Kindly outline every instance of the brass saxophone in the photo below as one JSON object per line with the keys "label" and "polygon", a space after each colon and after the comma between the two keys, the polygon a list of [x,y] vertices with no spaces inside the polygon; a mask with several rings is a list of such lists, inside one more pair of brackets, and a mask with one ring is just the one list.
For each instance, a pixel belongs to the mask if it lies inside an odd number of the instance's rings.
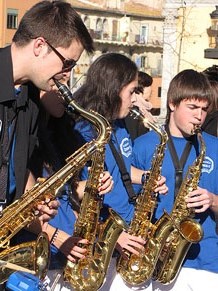
{"label": "brass saxophone", "polygon": [[200,224],[196,221],[193,218],[195,214],[193,208],[187,208],[185,198],[190,191],[197,189],[198,183],[200,178],[203,161],[205,156],[206,148],[204,141],[202,137],[200,128],[197,127],[193,130],[196,132],[200,145],[200,152],[193,164],[189,167],[185,177],[177,194],[173,209],[170,215],[165,212],[157,222],[156,226],[157,230],[156,236],[159,241],[162,241],[161,250],[153,275],[153,279],[165,284],[169,284],[175,279],[178,274],[185,257],[192,243],[197,243],[203,238],[203,230]]}
{"label": "brass saxophone", "polygon": [[[55,82],[63,96],[68,106],[70,111],[73,111],[81,115],[95,125],[98,130],[98,134],[97,139],[85,144],[69,157],[66,160],[66,164],[58,171],[48,178],[40,181],[34,185],[34,187],[27,191],[17,200],[3,210],[0,220],[0,250],[5,249],[2,254],[3,259],[9,257],[12,252],[11,261],[16,260],[16,264],[22,266],[23,262],[23,258],[19,263],[16,259],[16,257],[24,258],[23,250],[27,249],[27,245],[20,244],[15,248],[10,248],[10,239],[23,228],[29,225],[36,217],[36,206],[43,201],[47,202],[56,198],[59,190],[68,180],[72,178],[74,174],[78,172],[80,168],[84,167],[86,162],[90,159],[93,153],[100,147],[102,143],[104,144],[107,128],[107,124],[105,118],[98,113],[86,111],[82,108],[73,100],[71,92],[68,88],[57,81]],[[32,250],[32,254],[34,254],[35,243],[34,245],[30,242],[28,247]],[[43,266],[47,266],[47,263],[43,262]],[[45,244],[45,253],[47,248],[47,244]],[[0,266],[0,270],[5,267]],[[32,260],[30,254],[29,258]]]}
{"label": "brass saxophone", "polygon": [[130,235],[140,236],[146,240],[150,242],[145,245],[144,251],[141,252],[139,256],[128,252],[126,252],[128,259],[120,258],[117,265],[117,270],[123,279],[128,283],[132,285],[138,285],[142,283],[151,278],[154,269],[155,259],[152,255],[151,250],[154,246],[154,241],[149,240],[152,227],[151,221],[157,201],[157,195],[153,192],[156,187],[156,183],[161,173],[161,169],[166,146],[168,138],[166,131],[162,127],[155,123],[150,121],[141,114],[138,110],[133,108],[130,112],[142,120],[145,126],[148,126],[154,130],[160,137],[160,143],[157,147],[152,161],[151,168],[147,175],[146,180],[143,185],[141,192],[137,198],[135,208],[134,215],[132,220],[128,231]]}
{"label": "brass saxophone", "polygon": [[[109,209],[110,214],[107,220],[103,223],[99,223],[100,212],[102,205],[102,196],[98,196],[98,187],[100,175],[104,170],[104,163],[105,151],[104,147],[102,147],[94,153],[92,160],[92,165],[86,185],[79,215],[75,223],[73,236],[85,238],[89,241],[85,258],[80,259],[76,262],[72,262],[68,261],[64,271],[64,279],[69,282],[75,290],[90,291],[98,290],[101,286],[104,280],[110,261],[115,245],[120,234],[127,226],[120,216],[111,209]],[[106,137],[105,142],[109,139]]]}
{"label": "brass saxophone", "polygon": [[28,242],[13,246],[4,250],[0,254],[0,284],[4,283],[8,278],[15,270],[12,268],[10,268],[10,264],[14,264],[17,268],[16,270],[24,270],[32,273],[36,275],[43,280],[46,275],[48,267],[50,255],[50,245],[48,237],[46,233],[42,232],[38,236],[36,241]]}

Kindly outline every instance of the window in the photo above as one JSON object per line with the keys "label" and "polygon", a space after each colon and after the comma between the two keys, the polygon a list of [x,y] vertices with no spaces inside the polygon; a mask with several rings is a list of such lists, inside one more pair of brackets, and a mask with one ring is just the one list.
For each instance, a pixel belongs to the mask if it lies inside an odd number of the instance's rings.
{"label": "window", "polygon": [[18,10],[16,9],[12,9],[8,8],[7,11],[7,28],[10,29],[17,29],[18,25]]}
{"label": "window", "polygon": [[148,31],[148,26],[144,25],[142,25],[140,31],[141,29],[140,34],[140,39],[139,43],[145,44],[147,43]]}
{"label": "window", "polygon": [[108,21],[109,20],[105,19],[103,21],[103,39],[109,39],[109,28]]}
{"label": "window", "polygon": [[118,21],[116,20],[112,20],[112,39],[113,41],[117,41],[117,40],[118,36],[117,38],[118,32]]}
{"label": "window", "polygon": [[87,16],[84,17],[84,22],[86,26],[87,29],[90,29],[90,18]]}
{"label": "window", "polygon": [[96,22],[96,26],[95,37],[97,39],[101,39],[102,37],[103,23],[101,19],[99,17]]}
{"label": "window", "polygon": [[143,68],[147,68],[148,66],[148,60],[147,56],[141,56],[141,62],[140,67]]}

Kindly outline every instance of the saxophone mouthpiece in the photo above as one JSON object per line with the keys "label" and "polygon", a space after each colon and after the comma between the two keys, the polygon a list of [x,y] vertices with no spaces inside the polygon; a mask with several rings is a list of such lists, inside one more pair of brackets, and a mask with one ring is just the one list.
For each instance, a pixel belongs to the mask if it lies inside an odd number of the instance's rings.
{"label": "saxophone mouthpiece", "polygon": [[134,119],[142,119],[144,126],[149,127],[151,123],[156,122],[157,122],[157,121],[150,112],[146,111],[142,113],[139,108],[140,107],[134,106],[133,106],[130,111],[130,115],[133,116]]}
{"label": "saxophone mouthpiece", "polygon": [[63,98],[66,102],[68,104],[73,100],[73,96],[71,92],[68,87],[57,80],[55,79],[53,79],[55,84],[60,92],[62,94]]}
{"label": "saxophone mouthpiece", "polygon": [[201,133],[201,129],[200,125],[196,125],[196,123],[193,127],[192,132],[191,130],[191,135],[192,135],[196,134]]}

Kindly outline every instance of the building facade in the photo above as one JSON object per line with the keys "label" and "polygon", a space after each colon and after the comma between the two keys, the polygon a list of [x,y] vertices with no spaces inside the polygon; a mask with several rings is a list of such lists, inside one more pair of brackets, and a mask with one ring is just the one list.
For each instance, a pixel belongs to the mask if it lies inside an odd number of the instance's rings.
{"label": "building facade", "polygon": [[[162,0],[154,0],[152,6],[148,0],[68,0],[81,16],[89,31],[93,38],[96,50],[94,56],[90,57],[84,53],[78,63],[73,72],[72,86],[78,86],[80,85],[87,70],[93,60],[103,53],[110,52],[118,52],[126,55],[136,62],[139,69],[148,73],[154,78],[151,100],[156,114],[160,113],[161,95],[162,61],[163,51],[163,29],[162,4]],[[33,0],[20,1],[12,0],[1,0],[0,13],[0,46],[3,47],[10,44],[19,22],[26,10],[39,1]]]}
{"label": "building facade", "polygon": [[163,8],[164,25],[163,34],[163,57],[162,84],[161,107],[161,112],[160,119],[164,120],[166,113],[166,102],[169,83],[176,74],[182,70],[187,69],[194,69],[198,71],[202,71],[208,67],[212,66],[213,64],[217,64],[217,60],[213,59],[205,58],[205,50],[211,46],[211,39],[208,34],[208,30],[211,26],[211,14],[216,8],[217,0],[165,0]]}
{"label": "building facade", "polygon": [[163,18],[161,14],[162,8],[161,1],[157,1],[155,6],[149,6],[149,1],[137,1],[104,1],[100,0],[90,1],[85,1],[71,0],[70,2],[80,14],[94,40],[96,52],[92,59],[88,59],[87,56],[82,57],[74,71],[75,83],[84,74],[92,61],[103,53],[110,52],[116,52],[124,54],[131,58],[137,65],[139,69],[146,72],[152,76],[154,80],[152,91],[151,101],[153,105],[153,113],[157,115],[160,113],[161,95],[162,61],[163,33]]}

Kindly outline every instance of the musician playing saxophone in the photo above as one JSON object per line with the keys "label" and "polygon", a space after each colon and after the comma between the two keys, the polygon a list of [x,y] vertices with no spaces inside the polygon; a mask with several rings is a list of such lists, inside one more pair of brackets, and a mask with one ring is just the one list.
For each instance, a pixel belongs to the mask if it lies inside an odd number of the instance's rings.
{"label": "musician playing saxophone", "polygon": [[[135,168],[131,166],[132,158],[132,144],[124,123],[123,118],[127,116],[135,101],[134,92],[137,85],[137,67],[130,59],[123,55],[115,53],[108,53],[101,56],[93,62],[88,71],[86,81],[84,84],[74,95],[77,101],[82,107],[96,111],[105,116],[110,123],[113,130],[110,141],[115,147],[118,153],[124,161],[128,173],[130,173],[132,181],[140,184],[142,175],[144,171]],[[133,216],[134,210],[134,204],[130,202],[130,199],[121,177],[121,171],[110,146],[107,143],[105,153],[105,166],[112,176],[114,181],[114,187],[108,194],[104,196],[102,216],[103,221],[108,216],[108,208],[112,208],[129,224]],[[116,253],[114,253],[106,276],[106,280],[104,284],[99,290],[131,290],[132,286],[126,285],[116,272]],[[145,240],[138,236],[131,235],[123,231],[118,239],[117,248],[118,252],[125,256],[125,249],[132,253],[139,254],[139,250],[143,248]],[[92,126],[85,121],[78,120],[75,127],[82,143],[87,142],[95,138],[96,132]],[[165,178],[162,177],[157,183],[156,191],[162,193],[166,193],[167,189],[165,182]],[[81,177],[84,180],[87,176],[86,171],[84,170]]]}
{"label": "musician playing saxophone", "polygon": [[[177,277],[171,282],[162,283],[158,281],[160,274],[157,269],[152,285],[154,290],[164,291],[169,290],[197,291],[212,290],[216,290],[218,285],[218,235],[216,232],[216,223],[215,218],[218,213],[218,185],[217,181],[218,169],[218,142],[216,138],[205,133],[199,134],[195,133],[195,128],[200,128],[206,118],[208,107],[211,101],[211,91],[209,82],[204,74],[193,70],[184,70],[177,74],[172,80],[169,87],[167,98],[167,110],[166,128],[168,131],[169,139],[162,167],[162,173],[166,178],[169,188],[169,192],[166,196],[160,195],[155,214],[155,219],[159,220],[165,212],[170,216],[173,210],[173,218],[170,223],[175,234],[182,233],[181,227],[183,220],[178,221],[180,217],[187,218],[186,213],[190,214],[196,225],[198,222],[199,238],[190,247],[185,257],[180,271]],[[152,131],[145,135],[136,139],[134,146],[134,165],[145,170],[151,161],[153,151],[158,141],[156,136]],[[167,244],[165,239],[164,243],[166,247],[159,258],[161,262],[171,259],[166,255],[170,255],[173,245],[177,241],[172,241],[172,244]],[[194,188],[188,187],[195,184],[194,180],[199,174],[199,183]],[[203,161],[198,169],[195,163],[200,157]],[[176,256],[183,255],[182,250],[178,248],[174,254]],[[180,198],[181,203],[176,205],[174,209],[175,197]],[[186,173],[189,173],[191,177],[186,178]],[[202,140],[197,138],[202,135]],[[179,191],[181,186],[184,191]],[[171,226],[168,224],[168,231]],[[193,174],[191,169],[193,165]],[[166,272],[171,270],[167,268]]]}
{"label": "musician playing saxophone", "polygon": [[[56,173],[66,164],[66,159],[70,156],[77,150],[78,146],[75,142],[75,136],[72,127],[73,119],[65,112],[66,105],[61,95],[56,88],[49,92],[44,92],[41,96],[41,103],[39,121],[39,129],[38,133],[39,139],[39,144],[34,153],[33,162],[33,172],[35,177],[41,177],[48,178]],[[57,199],[60,205],[56,216],[50,220],[48,224],[44,226],[44,231],[48,234],[51,245],[51,254],[49,270],[47,274],[47,278],[51,286],[59,274],[60,276],[56,286],[56,290],[64,288],[71,290],[72,288],[69,283],[64,282],[62,277],[63,269],[66,263],[66,258],[70,261],[74,262],[86,255],[86,246],[89,242],[86,239],[72,236],[74,229],[74,224],[77,218],[83,193],[85,187],[86,181],[79,181],[76,174],[72,181],[66,184],[60,192]],[[104,171],[100,176],[98,188],[100,196],[109,192],[113,186],[113,179],[108,171]],[[69,78],[69,74],[63,74],[62,84],[67,84]],[[33,231],[37,232],[37,225]]]}

